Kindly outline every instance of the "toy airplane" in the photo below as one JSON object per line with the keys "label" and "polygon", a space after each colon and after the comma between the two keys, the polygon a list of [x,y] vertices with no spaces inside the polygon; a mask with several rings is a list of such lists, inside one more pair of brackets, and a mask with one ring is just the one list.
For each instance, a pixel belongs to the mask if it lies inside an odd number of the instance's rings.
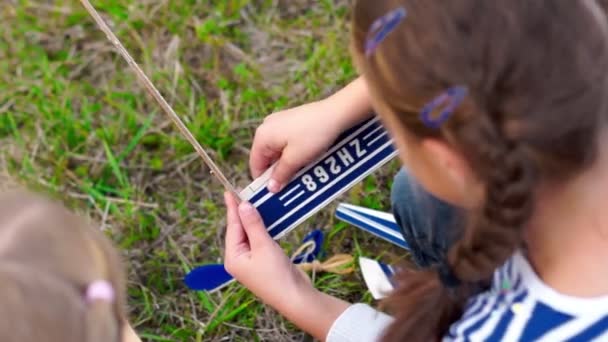
{"label": "toy airplane", "polygon": [[[392,214],[344,203],[340,203],[335,214],[337,218],[369,233],[404,249],[409,250],[409,246],[405,240],[401,231]],[[359,265],[365,282],[374,299],[378,300],[383,298],[394,289],[395,285],[393,279],[396,272],[394,267],[369,258],[359,257]]]}
{"label": "toy airplane", "polygon": [[[396,156],[396,151],[389,136],[377,117],[373,117],[344,132],[323,156],[299,171],[283,190],[275,194],[267,190],[271,169],[244,189],[239,195],[244,200],[250,201],[258,210],[272,238],[279,239],[327,205],[337,197]],[[194,290],[216,291],[228,285],[234,279],[224,270],[222,265],[204,265],[194,269],[186,276],[185,281],[188,287]]]}
{"label": "toy airplane", "polygon": [[[344,203],[340,203],[335,214],[337,218],[354,226],[407,250],[409,247],[402,234],[392,214]],[[395,273],[394,267],[369,258],[362,257],[358,260],[365,283],[374,299],[381,299],[394,288],[393,277]],[[219,291],[234,280],[227,272],[221,264],[210,264],[196,268],[186,276],[185,281],[189,289],[211,292]],[[304,239],[304,243],[313,237],[319,247],[322,243],[318,237],[314,237],[312,233]],[[316,250],[312,255],[317,256],[320,250]],[[302,262],[302,260],[295,259],[294,263]]]}

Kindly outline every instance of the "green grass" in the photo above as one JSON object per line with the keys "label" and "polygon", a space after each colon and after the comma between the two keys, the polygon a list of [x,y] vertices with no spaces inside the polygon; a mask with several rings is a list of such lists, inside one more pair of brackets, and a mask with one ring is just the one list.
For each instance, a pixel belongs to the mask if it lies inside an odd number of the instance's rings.
{"label": "green grass", "polygon": [[[12,0],[0,7],[0,137],[8,170],[15,179],[62,199],[74,210],[94,218],[122,250],[128,265],[131,320],[146,341],[272,340],[302,340],[304,335],[270,309],[260,304],[248,291],[235,284],[220,294],[209,295],[187,291],[181,279],[192,266],[221,261],[224,223],[222,191],[190,147],[147,95],[77,1],[55,1],[51,6],[42,1]],[[115,32],[200,141],[209,150],[232,181],[241,186],[248,184],[247,158],[254,130],[266,114],[324,97],[340,88],[356,75],[348,54],[348,2],[335,0],[311,1],[231,0],[142,2],[131,0],[107,0],[93,3],[112,21]],[[321,228],[328,233],[327,252],[378,255],[393,261],[398,251],[387,244],[334,220],[331,205],[296,230],[282,242],[288,252],[312,229]],[[392,164],[355,187],[344,200],[387,211],[390,182],[397,164]],[[358,272],[349,276],[317,275],[315,285],[325,291],[351,301],[370,301]]]}

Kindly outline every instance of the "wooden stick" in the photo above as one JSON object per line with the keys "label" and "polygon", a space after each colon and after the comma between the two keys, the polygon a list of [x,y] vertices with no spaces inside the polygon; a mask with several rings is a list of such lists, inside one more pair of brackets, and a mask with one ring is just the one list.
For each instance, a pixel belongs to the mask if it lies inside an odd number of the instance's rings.
{"label": "wooden stick", "polygon": [[124,58],[146,90],[156,101],[177,127],[180,132],[189,142],[210,169],[210,173],[216,177],[226,190],[232,192],[237,199],[241,199],[234,186],[228,180],[213,160],[205,151],[172,108],[145,74],[104,21],[96,10],[88,0],[79,0],[95,21],[99,27],[106,35],[108,39],[116,48],[121,56]]}

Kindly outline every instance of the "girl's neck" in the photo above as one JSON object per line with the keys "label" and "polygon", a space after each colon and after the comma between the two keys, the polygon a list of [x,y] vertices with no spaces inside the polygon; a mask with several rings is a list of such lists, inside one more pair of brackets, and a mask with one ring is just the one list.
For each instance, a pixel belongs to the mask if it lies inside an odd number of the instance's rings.
{"label": "girl's neck", "polygon": [[[529,259],[541,279],[557,291],[564,294],[581,297],[594,297],[608,295],[608,206],[608,148],[603,148],[594,166],[566,185],[546,186],[539,191],[535,213],[526,231],[526,238]],[[601,146],[608,146],[608,141],[602,141]]]}

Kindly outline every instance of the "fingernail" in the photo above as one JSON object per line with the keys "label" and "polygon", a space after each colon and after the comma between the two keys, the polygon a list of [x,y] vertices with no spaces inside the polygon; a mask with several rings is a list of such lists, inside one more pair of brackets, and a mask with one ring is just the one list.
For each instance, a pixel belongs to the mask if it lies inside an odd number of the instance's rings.
{"label": "fingernail", "polygon": [[268,190],[275,193],[279,191],[280,189],[280,185],[276,180],[272,179],[268,182]]}
{"label": "fingernail", "polygon": [[243,201],[239,206],[239,210],[241,214],[248,215],[254,212],[255,208],[248,202],[247,201]]}

